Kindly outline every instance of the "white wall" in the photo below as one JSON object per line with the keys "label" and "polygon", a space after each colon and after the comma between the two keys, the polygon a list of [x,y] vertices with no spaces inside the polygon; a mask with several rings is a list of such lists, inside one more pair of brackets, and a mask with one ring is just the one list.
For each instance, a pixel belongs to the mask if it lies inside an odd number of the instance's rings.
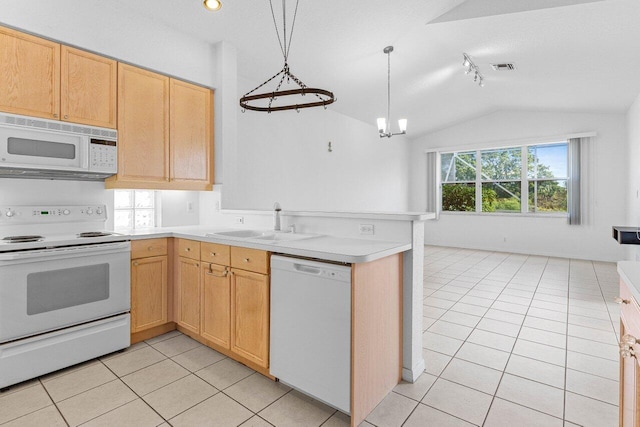
{"label": "white wall", "polygon": [[462,147],[485,147],[493,145],[505,145],[536,141],[544,142],[547,138],[583,132],[595,131],[598,135],[586,144],[589,163],[583,170],[583,182],[587,188],[583,195],[585,203],[585,224],[578,226],[568,226],[565,218],[552,218],[498,215],[442,214],[438,221],[427,221],[425,228],[425,243],[430,244],[599,260],[613,261],[623,259],[625,250],[611,238],[611,226],[626,224],[627,184],[627,132],[624,114],[598,114],[503,111],[487,115],[422,137],[412,145],[411,210],[424,210],[426,206],[426,157],[424,153],[428,149],[450,150]]}
{"label": "white wall", "polygon": [[[406,211],[408,207],[408,163],[409,141],[401,136],[380,140],[374,123],[365,123],[327,109],[313,108],[304,110],[278,112],[270,114],[249,111],[238,114],[238,130],[235,165],[225,162],[225,183],[222,193],[222,208],[227,209],[271,209],[275,201],[279,202],[284,210]],[[244,82],[244,89],[255,86]],[[327,151],[329,141],[332,145],[332,152]]]}
{"label": "white wall", "polygon": [[[625,225],[634,226],[640,226],[640,169],[638,165],[640,161],[640,94],[629,110],[626,117],[627,121],[628,143],[626,160],[628,168],[627,183],[627,220]],[[636,260],[640,259],[640,246],[633,246],[627,247],[627,258],[631,260]]]}

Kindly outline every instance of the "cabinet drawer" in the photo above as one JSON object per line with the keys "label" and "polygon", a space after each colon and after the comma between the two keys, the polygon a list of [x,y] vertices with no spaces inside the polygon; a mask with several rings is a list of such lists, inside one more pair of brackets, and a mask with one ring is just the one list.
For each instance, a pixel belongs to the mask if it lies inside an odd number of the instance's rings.
{"label": "cabinet drawer", "polygon": [[153,239],[135,240],[131,241],[131,258],[133,259],[157,256],[167,255],[167,247],[168,243],[166,238],[162,238],[160,239]]}
{"label": "cabinet drawer", "polygon": [[229,266],[230,264],[230,246],[218,244],[201,242],[201,260],[215,264]]}
{"label": "cabinet drawer", "polygon": [[637,302],[632,295],[626,283],[621,280],[620,283],[620,297],[625,301],[621,305],[621,315],[626,325],[626,333],[631,334],[640,340],[640,308]]}
{"label": "cabinet drawer", "polygon": [[268,274],[269,270],[269,252],[260,250],[231,246],[231,266],[240,269],[264,274]]}
{"label": "cabinet drawer", "polygon": [[183,239],[178,239],[178,246],[179,256],[185,257],[196,260],[200,260],[200,242],[191,240]]}

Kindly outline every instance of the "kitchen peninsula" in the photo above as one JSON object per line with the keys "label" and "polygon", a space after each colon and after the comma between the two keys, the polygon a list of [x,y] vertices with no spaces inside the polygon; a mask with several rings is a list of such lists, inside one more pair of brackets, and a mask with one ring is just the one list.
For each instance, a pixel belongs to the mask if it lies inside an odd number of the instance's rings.
{"label": "kitchen peninsula", "polygon": [[[421,341],[411,342],[413,324],[418,328],[417,337],[421,337],[420,325],[410,320],[423,314],[412,312],[416,288],[422,289],[421,275],[415,276],[413,270],[422,269],[422,250],[422,230],[418,234],[420,246],[416,246],[412,238],[415,233],[406,233],[399,242],[350,237],[240,229],[235,232],[223,227],[194,226],[127,231],[132,241],[132,342],[143,340],[175,328],[201,342],[272,378],[269,369],[269,321],[270,255],[274,254],[351,265],[351,379],[350,384],[352,425],[358,425],[402,378],[408,371],[406,361],[411,359],[413,345],[421,352]],[[146,288],[136,291],[137,282],[144,287],[144,274],[166,274],[165,289],[154,292]],[[428,215],[416,214],[401,217],[411,225],[407,231],[420,227]],[[389,219],[389,214],[352,214],[367,217],[369,221]],[[157,263],[156,273],[140,269],[146,259]],[[154,322],[149,320],[150,312],[163,304],[167,305]],[[144,324],[149,326],[136,329],[138,310],[144,311]],[[136,302],[136,294],[144,297],[140,303]],[[220,306],[220,300],[231,302]],[[421,280],[414,284],[415,277]],[[418,365],[425,363],[420,358]]]}

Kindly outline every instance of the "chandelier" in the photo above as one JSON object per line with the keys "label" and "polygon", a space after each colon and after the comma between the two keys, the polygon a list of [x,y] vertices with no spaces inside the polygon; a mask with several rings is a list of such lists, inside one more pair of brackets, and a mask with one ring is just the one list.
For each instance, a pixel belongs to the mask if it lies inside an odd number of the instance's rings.
{"label": "chandelier", "polygon": [[[288,59],[297,13],[299,0],[296,0],[295,10],[289,34],[287,34],[286,0],[282,0],[282,37],[281,37],[273,7],[272,0],[269,0],[272,15],[277,37],[284,60],[284,66],[278,73],[241,97],[239,103],[243,110],[250,110],[270,113],[274,111],[294,110],[298,111],[303,108],[324,107],[336,101],[333,93],[328,90],[308,87],[289,70]],[[267,90],[261,93],[256,91],[268,85],[277,82],[275,89],[270,91]],[[292,85],[295,89],[280,90],[285,82]]]}
{"label": "chandelier", "polygon": [[391,133],[390,116],[390,53],[394,50],[393,46],[388,46],[383,49],[383,52],[388,55],[387,92],[388,97],[387,110],[387,114],[386,118],[377,118],[377,124],[380,138],[386,137],[389,138],[395,135],[402,135],[406,134],[407,123],[407,119],[399,119],[398,124],[400,132],[396,133]]}

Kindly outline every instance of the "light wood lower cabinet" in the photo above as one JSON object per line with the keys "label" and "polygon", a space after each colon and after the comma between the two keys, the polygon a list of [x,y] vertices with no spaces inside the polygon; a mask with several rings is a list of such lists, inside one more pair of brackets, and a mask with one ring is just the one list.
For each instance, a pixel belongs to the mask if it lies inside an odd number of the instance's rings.
{"label": "light wood lower cabinet", "polygon": [[184,328],[196,334],[200,334],[200,262],[186,257],[179,257],[177,266],[178,272],[178,281],[176,285],[177,291],[177,317],[176,322]]}
{"label": "light wood lower cabinet", "polygon": [[620,405],[619,426],[624,427],[637,427],[640,423],[640,368],[638,364],[638,357],[640,357],[640,345],[637,341],[640,336],[640,307],[630,292],[626,283],[621,280],[620,287],[621,318],[620,371]]}
{"label": "light wood lower cabinet", "polygon": [[231,302],[231,276],[228,267],[209,263],[202,265],[201,312],[201,336],[223,348],[229,350],[230,346]]}
{"label": "light wood lower cabinet", "polygon": [[132,242],[131,279],[131,333],[136,333],[167,324],[169,320],[168,299],[168,254],[167,239],[146,239]]}
{"label": "light wood lower cabinet", "polygon": [[222,353],[268,376],[269,358],[269,301],[270,297],[269,264],[269,253],[265,251],[194,241],[186,239],[176,239],[175,245],[176,263],[175,290],[176,294],[176,321],[179,330]]}
{"label": "light wood lower cabinet", "polygon": [[269,367],[269,310],[269,276],[262,274],[236,269],[231,269],[231,292],[231,351],[265,368]]}

